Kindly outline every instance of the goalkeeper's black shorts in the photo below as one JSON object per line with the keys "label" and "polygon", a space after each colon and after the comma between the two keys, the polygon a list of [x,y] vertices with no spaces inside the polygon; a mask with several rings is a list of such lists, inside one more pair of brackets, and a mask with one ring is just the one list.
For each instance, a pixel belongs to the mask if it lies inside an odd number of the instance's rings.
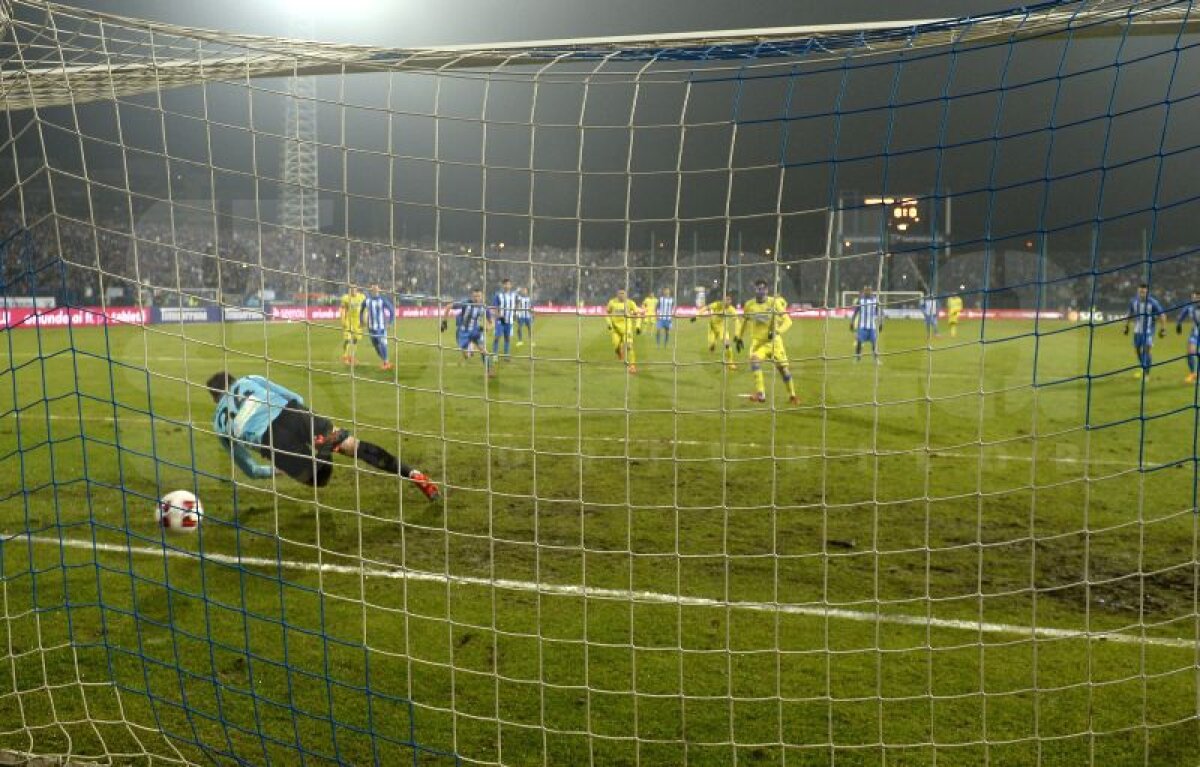
{"label": "goalkeeper's black shorts", "polygon": [[313,413],[302,404],[292,401],[274,420],[265,434],[260,451],[263,456],[271,460],[275,467],[294,479],[303,483],[322,486],[327,483],[333,467],[330,457],[331,452],[346,434],[337,430],[331,421]]}

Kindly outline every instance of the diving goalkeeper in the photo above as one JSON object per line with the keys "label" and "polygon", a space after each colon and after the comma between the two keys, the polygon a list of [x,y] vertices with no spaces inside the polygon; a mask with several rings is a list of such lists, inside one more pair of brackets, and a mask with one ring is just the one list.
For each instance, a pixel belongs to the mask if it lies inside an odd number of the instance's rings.
{"label": "diving goalkeeper", "polygon": [[[233,453],[234,461],[242,471],[253,478],[262,479],[281,472],[304,484],[322,487],[328,484],[333,470],[332,454],[336,452],[360,460],[385,472],[397,474],[411,481],[430,501],[439,499],[438,487],[422,472],[398,461],[396,457],[380,446],[355,438],[346,430],[337,428],[327,419],[311,412],[299,395],[261,376],[253,375],[236,378],[223,370],[210,377],[206,385],[216,405],[213,427],[222,444]],[[274,466],[256,463],[251,451],[253,447]]]}

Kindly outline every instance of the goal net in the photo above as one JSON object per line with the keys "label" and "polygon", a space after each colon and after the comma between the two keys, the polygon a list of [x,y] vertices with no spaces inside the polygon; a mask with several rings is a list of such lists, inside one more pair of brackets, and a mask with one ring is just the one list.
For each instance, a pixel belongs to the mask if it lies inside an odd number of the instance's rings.
{"label": "goal net", "polygon": [[[329,764],[1179,764],[1200,762],[1197,400],[1186,323],[1163,339],[1195,288],[1200,59],[1192,3],[1163,0],[1062,0],[959,20],[396,50],[200,31],[29,0],[2,0],[0,17],[0,635],[0,753],[106,763]],[[963,303],[938,338],[917,322],[888,324],[882,365],[856,365],[843,307],[864,284],[906,309],[922,294]],[[157,500],[179,489],[195,494],[204,512],[189,533],[158,523]],[[1142,282],[1145,296],[1130,337],[1121,331]]]}

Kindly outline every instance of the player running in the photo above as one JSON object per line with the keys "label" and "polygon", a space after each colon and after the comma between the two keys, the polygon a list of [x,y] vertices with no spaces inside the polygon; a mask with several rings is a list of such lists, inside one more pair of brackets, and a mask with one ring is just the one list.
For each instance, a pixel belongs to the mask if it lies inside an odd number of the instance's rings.
{"label": "player running", "polygon": [[625,289],[619,289],[615,297],[606,304],[606,322],[617,357],[626,362],[628,373],[636,375],[636,351],[634,347],[634,337],[642,332],[641,318],[642,312],[633,300],[628,299]]}
{"label": "player running", "polygon": [[921,310],[925,325],[927,343],[931,339],[939,338],[938,325],[938,313],[939,311],[938,300],[935,296],[927,295],[921,299]]}
{"label": "player running", "polygon": [[532,346],[532,335],[533,313],[531,298],[526,287],[518,288],[516,316],[517,324],[517,348],[524,345],[524,335],[528,335]]}
{"label": "player running", "polygon": [[494,331],[492,350],[493,355],[498,354],[499,342],[503,338],[503,352],[506,357],[510,355],[510,346],[513,327],[516,323],[517,299],[517,293],[512,287],[511,279],[506,278],[501,281],[501,287],[493,296],[491,305]]}
{"label": "player running", "polygon": [[341,297],[339,315],[343,332],[342,362],[346,364],[356,364],[357,345],[362,336],[361,312],[365,297],[359,290],[357,286],[352,284],[348,287],[348,292]]}
{"label": "player running", "polygon": [[[364,462],[387,473],[397,474],[409,480],[431,501],[439,499],[439,488],[421,471],[398,461],[396,457],[380,446],[355,438],[347,430],[337,428],[327,419],[311,412],[299,395],[261,376],[235,377],[221,370],[205,382],[216,406],[212,424],[217,436],[226,449],[232,451],[234,462],[246,474],[255,479],[266,479],[278,472],[306,485],[327,486],[333,471],[332,456],[335,452]],[[251,451],[256,449],[271,465],[257,463]]]}
{"label": "player running", "polygon": [[1194,290],[1191,295],[1191,302],[1181,309],[1178,316],[1176,328],[1176,333],[1181,334],[1185,323],[1190,320],[1191,324],[1187,344],[1187,362],[1189,373],[1185,379],[1185,383],[1195,383],[1197,379],[1200,345],[1200,291]]}
{"label": "player running", "polygon": [[963,299],[957,295],[952,295],[947,300],[947,318],[951,337],[957,337],[959,317],[964,307]]}
{"label": "player running", "polygon": [[731,370],[736,370],[736,365],[734,361],[733,342],[737,319],[737,308],[728,292],[723,295],[721,300],[715,301],[701,308],[696,315],[691,318],[692,323],[697,322],[700,317],[708,316],[710,318],[707,334],[709,352],[715,352],[717,343],[721,343],[723,347],[722,356],[727,367]]}
{"label": "player running", "polygon": [[754,376],[755,392],[744,396],[755,402],[766,402],[764,375],[762,371],[762,362],[772,362],[787,386],[790,404],[799,404],[793,377],[790,370],[782,336],[792,325],[792,320],[787,310],[787,302],[781,297],[770,295],[766,281],[759,278],[755,283],[755,297],[744,304],[742,318],[734,341],[738,351],[742,351],[745,337],[749,332],[750,340],[750,368]]}
{"label": "player running", "polygon": [[1158,325],[1158,333],[1161,338],[1166,332],[1165,312],[1160,302],[1154,297],[1149,295],[1148,284],[1142,283],[1138,287],[1136,296],[1130,301],[1129,309],[1124,326],[1124,335],[1130,334],[1130,322],[1134,323],[1133,343],[1140,367],[1133,372],[1137,378],[1149,378],[1152,362],[1152,350],[1155,326]]}
{"label": "player running", "polygon": [[[675,299],[670,288],[663,287],[660,292],[656,307],[656,312],[655,340],[656,346],[660,345],[660,336],[662,346],[669,346],[675,310]],[[648,314],[647,317],[654,316]]]}
{"label": "player running", "polygon": [[390,299],[380,293],[380,287],[377,283],[370,286],[371,294],[362,304],[360,311],[360,321],[365,320],[368,335],[374,348],[382,361],[381,369],[385,371],[391,370],[394,366],[389,360],[388,332],[395,319],[395,307]]}
{"label": "player running", "polygon": [[462,350],[464,358],[468,358],[473,351],[478,351],[488,377],[494,377],[493,355],[488,355],[485,339],[485,329],[492,327],[489,307],[485,304],[482,291],[477,289],[471,292],[469,300],[456,302],[447,306],[439,329],[444,333],[448,326],[448,317],[454,310],[458,312],[456,319],[457,330],[456,339],[458,348]]}
{"label": "player running", "polygon": [[855,363],[860,362],[863,344],[869,342],[876,365],[882,364],[877,350],[878,336],[882,331],[884,320],[881,307],[870,286],[864,286],[857,301],[850,320],[850,330],[853,334],[857,328],[855,347]]}

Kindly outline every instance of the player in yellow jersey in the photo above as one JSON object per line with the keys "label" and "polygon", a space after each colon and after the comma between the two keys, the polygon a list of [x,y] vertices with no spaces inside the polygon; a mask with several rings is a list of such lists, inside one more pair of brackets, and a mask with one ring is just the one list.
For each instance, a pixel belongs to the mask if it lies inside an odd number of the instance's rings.
{"label": "player in yellow jersey", "polygon": [[629,299],[624,289],[620,289],[614,298],[606,304],[606,320],[617,357],[625,361],[630,374],[636,374],[636,352],[634,346],[634,336],[641,333],[641,321],[642,311],[635,302]]}
{"label": "player in yellow jersey", "polygon": [[355,285],[350,285],[347,293],[341,297],[339,313],[343,334],[342,362],[346,364],[355,364],[356,360],[357,343],[362,338],[362,329],[360,315],[365,296]]}
{"label": "player in yellow jersey", "polygon": [[648,319],[651,324],[657,316],[658,296],[651,291],[643,298],[642,307],[643,317]]}
{"label": "player in yellow jersey", "polygon": [[957,295],[951,295],[947,301],[947,314],[951,337],[956,337],[958,328],[959,317],[963,309],[963,299]]}
{"label": "player in yellow jersey", "polygon": [[726,365],[732,370],[737,370],[734,362],[733,341],[736,332],[737,310],[730,293],[725,293],[722,299],[703,306],[691,320],[694,324],[700,317],[709,316],[709,324],[707,335],[709,352],[715,351],[717,343],[722,343],[723,347],[722,355]]}
{"label": "player in yellow jersey", "polygon": [[766,402],[764,375],[762,369],[762,362],[772,362],[787,386],[790,404],[799,404],[793,377],[788,365],[788,360],[782,336],[793,324],[784,298],[770,295],[766,281],[760,279],[755,282],[755,297],[743,305],[743,315],[734,339],[738,352],[742,350],[745,336],[749,336],[750,350],[749,361],[755,384],[755,391],[746,396],[753,402]]}

